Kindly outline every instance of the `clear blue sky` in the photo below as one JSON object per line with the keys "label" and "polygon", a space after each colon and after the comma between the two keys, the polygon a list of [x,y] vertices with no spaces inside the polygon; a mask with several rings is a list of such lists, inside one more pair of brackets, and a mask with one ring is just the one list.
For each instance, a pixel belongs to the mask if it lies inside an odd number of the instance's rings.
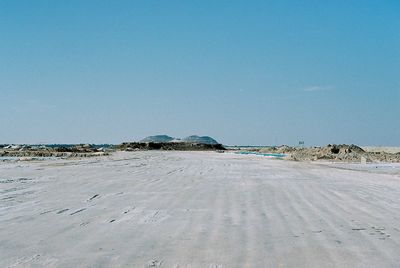
{"label": "clear blue sky", "polygon": [[325,1],[220,1],[216,0],[170,1],[157,0],[135,1],[44,1],[0,0],[0,143],[114,143],[136,140],[148,135],[163,134],[179,137],[195,134],[212,136],[226,144],[294,144],[303,139],[307,144],[352,143],[363,145],[400,145],[400,1],[349,1],[345,0]]}

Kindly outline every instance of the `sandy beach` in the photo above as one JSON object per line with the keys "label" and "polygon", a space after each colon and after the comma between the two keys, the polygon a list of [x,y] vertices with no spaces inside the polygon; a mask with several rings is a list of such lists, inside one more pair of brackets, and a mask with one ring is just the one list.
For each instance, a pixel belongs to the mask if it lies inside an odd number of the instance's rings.
{"label": "sandy beach", "polygon": [[398,172],[386,172],[383,168],[373,171],[344,164],[337,166],[269,159],[255,156],[210,152],[118,152],[108,156],[77,159],[53,159],[33,161],[0,161],[0,267],[249,267],[400,267],[400,176]]}

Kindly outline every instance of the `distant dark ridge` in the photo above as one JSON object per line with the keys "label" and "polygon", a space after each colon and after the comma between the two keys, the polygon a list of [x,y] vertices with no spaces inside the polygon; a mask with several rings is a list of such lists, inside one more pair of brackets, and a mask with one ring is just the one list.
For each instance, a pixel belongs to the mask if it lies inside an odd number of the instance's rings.
{"label": "distant dark ridge", "polygon": [[175,139],[167,135],[156,135],[154,136],[149,136],[141,140],[140,142],[152,142],[157,143],[170,142]]}
{"label": "distant dark ridge", "polygon": [[151,142],[147,143],[139,142],[127,142],[119,145],[116,147],[120,150],[126,151],[143,150],[161,150],[184,151],[206,151],[225,150],[222,144],[209,144],[189,143],[185,142],[181,143],[172,143],[168,142],[164,143],[157,143]]}

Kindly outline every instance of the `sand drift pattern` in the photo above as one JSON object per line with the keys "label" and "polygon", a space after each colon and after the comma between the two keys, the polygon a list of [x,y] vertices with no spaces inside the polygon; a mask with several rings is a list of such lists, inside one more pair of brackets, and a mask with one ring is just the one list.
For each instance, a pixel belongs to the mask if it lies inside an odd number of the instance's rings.
{"label": "sand drift pattern", "polygon": [[149,151],[145,152],[119,152],[109,156],[71,160],[61,159],[49,161],[3,162],[0,166],[0,267],[249,267],[397,267],[400,262],[400,176],[339,169],[320,165],[277,160],[248,155],[222,154],[211,152],[171,152]]}

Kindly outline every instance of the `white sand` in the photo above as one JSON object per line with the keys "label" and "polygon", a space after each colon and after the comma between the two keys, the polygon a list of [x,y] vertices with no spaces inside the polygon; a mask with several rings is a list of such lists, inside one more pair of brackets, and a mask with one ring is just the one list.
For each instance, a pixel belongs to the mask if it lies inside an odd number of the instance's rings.
{"label": "white sand", "polygon": [[116,154],[110,157],[76,160],[54,160],[31,162],[0,162],[0,267],[229,267],[400,267],[400,177],[396,174],[382,174],[333,168],[328,166],[267,159],[258,157],[200,152],[134,152]]}
{"label": "white sand", "polygon": [[393,147],[375,146],[362,146],[362,150],[363,149],[368,152],[378,152],[395,153],[400,153],[400,147]]}

